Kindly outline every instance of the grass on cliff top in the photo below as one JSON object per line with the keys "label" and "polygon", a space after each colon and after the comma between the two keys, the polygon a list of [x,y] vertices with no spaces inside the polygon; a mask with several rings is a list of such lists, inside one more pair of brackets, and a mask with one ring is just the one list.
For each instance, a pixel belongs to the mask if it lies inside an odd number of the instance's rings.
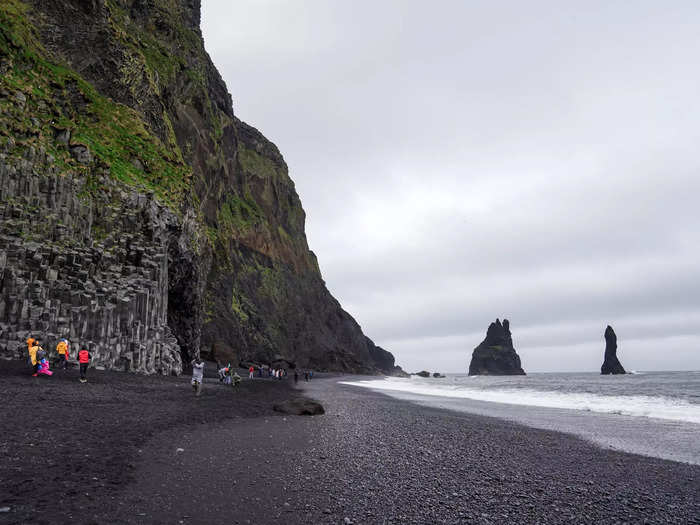
{"label": "grass on cliff top", "polygon": [[[11,59],[11,67],[0,79],[0,86],[11,91],[23,93],[27,100],[24,112],[6,112],[0,118],[13,120],[8,127],[19,133],[18,148],[35,144],[44,146],[62,160],[57,165],[78,171],[86,171],[71,159],[69,154],[54,143],[53,134],[56,129],[71,129],[71,144],[82,144],[88,147],[93,156],[108,168],[113,177],[131,186],[154,192],[159,200],[177,210],[190,186],[192,172],[177,153],[168,149],[157,137],[148,132],[143,121],[135,111],[99,94],[93,86],[72,70],[48,60],[34,28],[27,18],[29,8],[18,0],[3,0],[0,6],[0,54]],[[22,138],[21,133],[28,125],[26,120],[33,116],[39,119],[39,128]]]}

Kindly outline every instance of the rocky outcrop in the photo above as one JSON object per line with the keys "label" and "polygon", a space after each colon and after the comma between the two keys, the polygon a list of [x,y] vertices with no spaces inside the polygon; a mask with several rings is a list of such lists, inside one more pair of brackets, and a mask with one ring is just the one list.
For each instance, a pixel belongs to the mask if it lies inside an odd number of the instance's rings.
{"label": "rocky outcrop", "polygon": [[617,337],[612,327],[608,325],[604,333],[606,344],[604,359],[601,369],[601,374],[605,375],[612,374],[625,374],[626,372],[619,360],[616,354],[617,350]]}
{"label": "rocky outcrop", "polygon": [[434,378],[445,378],[446,376],[438,372],[436,372],[432,374],[433,379]]}
{"label": "rocky outcrop", "polygon": [[429,373],[431,372],[427,371],[424,370],[414,374],[420,377],[427,378],[429,378],[431,374]]}
{"label": "rocky outcrop", "polygon": [[16,221],[1,230],[0,259],[4,277],[0,282],[0,355],[15,356],[26,332],[34,331],[49,344],[52,337],[67,336],[75,344],[93,344],[100,366],[177,374],[182,364],[203,349],[239,362],[269,363],[282,360],[305,368],[373,374],[401,374],[391,353],[375,345],[327,290],[304,232],[305,214],[281,153],[259,131],[235,118],[229,92],[205,51],[199,27],[200,1],[151,2],[140,0],[68,0],[60,2],[5,0],[0,5],[0,166],[11,185],[2,193],[2,219]]}
{"label": "rocky outcrop", "polygon": [[469,368],[469,375],[525,375],[520,359],[514,348],[508,320],[504,319],[502,324],[498,319],[493,323],[491,323],[487,331],[486,337],[482,343],[474,349]]}
{"label": "rocky outcrop", "polygon": [[325,413],[325,411],[322,405],[316,401],[306,398],[294,398],[273,406],[273,410],[286,414],[297,415],[321,415]]}

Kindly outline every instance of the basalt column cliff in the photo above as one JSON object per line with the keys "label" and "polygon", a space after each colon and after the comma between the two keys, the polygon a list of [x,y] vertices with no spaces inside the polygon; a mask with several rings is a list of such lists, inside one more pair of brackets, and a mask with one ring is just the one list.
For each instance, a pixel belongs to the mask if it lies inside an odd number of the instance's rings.
{"label": "basalt column cliff", "polygon": [[304,233],[305,214],[280,152],[259,131],[235,118],[227,88],[205,51],[199,26],[200,0],[2,0],[0,10],[0,357],[20,357],[26,335],[38,336],[48,347],[65,335],[76,345],[91,345],[98,366],[155,373],[179,373],[185,360],[201,350],[230,362],[286,362],[317,369],[369,373],[394,372],[394,357],[367,338],[353,319],[328,292]]}

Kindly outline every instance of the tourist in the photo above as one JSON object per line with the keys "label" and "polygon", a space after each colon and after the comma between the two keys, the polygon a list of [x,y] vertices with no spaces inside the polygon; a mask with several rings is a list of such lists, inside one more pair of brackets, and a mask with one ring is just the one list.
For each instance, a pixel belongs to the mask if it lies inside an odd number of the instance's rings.
{"label": "tourist", "polygon": [[309,374],[308,370],[304,372],[304,378],[307,383],[309,380]]}
{"label": "tourist", "polygon": [[192,376],[191,383],[196,396],[200,395],[202,387],[204,371],[204,363],[198,354],[192,362]]}
{"label": "tourist", "polygon": [[249,368],[249,379],[253,379],[254,377],[254,367],[251,365]]}
{"label": "tourist", "polygon": [[30,364],[33,368],[33,372],[32,376],[36,378],[39,368],[39,364],[37,358],[37,354],[40,348],[38,340],[32,338],[27,339],[29,359]]}
{"label": "tourist", "polygon": [[310,370],[309,373],[309,379],[312,379],[313,377],[313,370]]}
{"label": "tourist", "polygon": [[241,377],[235,371],[232,377],[233,383],[233,388],[237,390],[241,381]]}
{"label": "tourist", "polygon": [[37,370],[35,374],[40,374],[50,376],[52,375],[49,364],[47,352],[41,347],[39,345],[36,355],[37,366]]}
{"label": "tourist", "polygon": [[298,383],[299,375],[297,370],[295,368],[294,373],[294,383],[296,384]]}
{"label": "tourist", "polygon": [[219,381],[223,383],[226,375],[227,368],[219,365],[218,366],[218,371]]}
{"label": "tourist", "polygon": [[59,361],[59,367],[62,363],[64,370],[68,369],[69,347],[68,341],[65,339],[61,339],[58,344],[56,348],[58,353]]}
{"label": "tourist", "polygon": [[[35,346],[36,339],[29,336],[26,341],[27,344],[28,356],[31,354],[31,349],[34,345]],[[30,361],[29,357],[28,359],[28,363]]]}
{"label": "tourist", "polygon": [[88,369],[91,357],[91,353],[86,349],[83,349],[78,352],[78,359],[80,370],[80,383],[86,383],[87,381],[86,374]]}

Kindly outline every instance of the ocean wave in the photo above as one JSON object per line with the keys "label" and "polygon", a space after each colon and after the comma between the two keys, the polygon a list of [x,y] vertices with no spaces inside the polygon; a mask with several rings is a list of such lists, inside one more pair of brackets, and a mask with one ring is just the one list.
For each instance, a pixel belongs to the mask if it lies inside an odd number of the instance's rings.
{"label": "ocean wave", "polygon": [[485,390],[459,384],[431,384],[408,379],[388,378],[383,380],[343,381],[342,384],[364,387],[387,392],[401,392],[418,395],[468,399],[490,402],[548,408],[569,409],[609,414],[655,418],[700,424],[700,405],[691,403],[686,400],[661,396],[635,395],[607,395],[583,392],[563,392],[527,389],[510,389],[506,388]]}

